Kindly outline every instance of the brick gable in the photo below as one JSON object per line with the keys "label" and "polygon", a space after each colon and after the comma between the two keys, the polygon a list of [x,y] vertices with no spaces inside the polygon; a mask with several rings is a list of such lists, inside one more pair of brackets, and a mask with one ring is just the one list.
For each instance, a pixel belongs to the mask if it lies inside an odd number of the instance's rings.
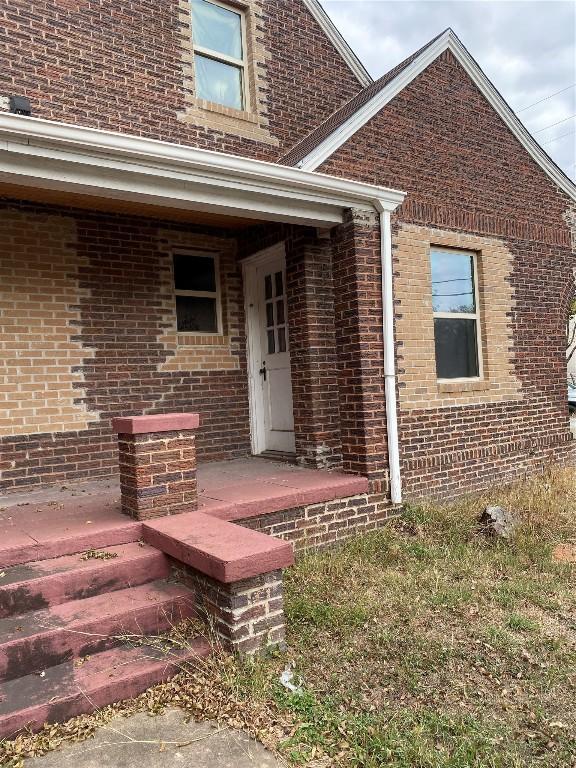
{"label": "brick gable", "polygon": [[[428,223],[449,224],[448,218],[451,214],[454,228],[486,234],[512,234],[503,230],[503,221],[511,219],[558,230],[554,236],[569,245],[568,232],[563,218],[569,199],[554,186],[547,175],[522,147],[449,51],[445,51],[419,76],[317,169],[321,172],[403,190],[409,194],[399,214],[403,220],[417,219]],[[420,214],[416,213],[419,206],[429,206]],[[532,237],[533,233],[526,231],[522,236]]]}
{"label": "brick gable", "polygon": [[93,0],[39,0],[32,5],[24,0],[5,0],[0,11],[0,44],[3,64],[0,74],[0,97],[16,94],[29,96],[36,117],[121,132],[274,161],[362,87],[301,0],[254,0],[256,32],[269,58],[257,66],[264,71],[259,99],[266,102],[264,117],[273,143],[242,138],[180,119],[186,108],[187,84],[182,59],[186,51],[182,41],[184,30],[178,0],[98,3]]}

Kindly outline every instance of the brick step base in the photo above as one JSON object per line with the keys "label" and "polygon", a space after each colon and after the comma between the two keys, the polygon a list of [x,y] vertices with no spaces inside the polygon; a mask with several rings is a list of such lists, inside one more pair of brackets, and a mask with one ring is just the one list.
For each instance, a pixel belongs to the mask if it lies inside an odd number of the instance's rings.
{"label": "brick step base", "polygon": [[44,676],[33,674],[0,684],[0,739],[13,737],[24,729],[38,730],[46,723],[62,722],[77,715],[91,712],[108,704],[137,696],[151,686],[167,680],[180,671],[184,665],[209,654],[211,649],[205,640],[198,638],[191,642],[188,649],[166,654],[148,646],[132,647],[119,647],[92,655],[80,665],[71,660],[47,669]]}
{"label": "brick step base", "polygon": [[167,558],[159,551],[142,543],[129,543],[124,545],[108,547],[94,554],[104,555],[105,559],[88,557],[80,553],[13,566],[5,570],[0,582],[0,618],[58,605],[69,601],[86,599],[104,592],[108,593],[140,585],[153,580],[167,578],[171,570]]}

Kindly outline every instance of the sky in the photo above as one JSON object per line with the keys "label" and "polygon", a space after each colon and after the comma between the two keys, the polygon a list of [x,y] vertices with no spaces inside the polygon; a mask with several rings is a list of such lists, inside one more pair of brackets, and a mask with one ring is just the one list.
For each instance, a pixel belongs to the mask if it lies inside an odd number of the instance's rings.
{"label": "sky", "polygon": [[576,38],[576,0],[542,0],[530,2],[517,0],[321,0],[323,6],[369,72],[375,78],[386,72],[446,28],[452,28],[518,116],[552,158],[571,179],[576,180]]}

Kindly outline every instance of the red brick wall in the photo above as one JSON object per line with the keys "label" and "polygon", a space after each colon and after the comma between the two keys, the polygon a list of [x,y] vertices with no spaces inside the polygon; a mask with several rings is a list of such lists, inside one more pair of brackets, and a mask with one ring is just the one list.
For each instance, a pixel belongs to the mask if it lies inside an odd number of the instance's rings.
{"label": "red brick wall", "polygon": [[65,122],[138,135],[274,161],[362,87],[300,0],[262,0],[259,33],[270,58],[258,65],[266,72],[269,130],[280,146],[251,141],[182,122],[176,115],[186,108],[178,0],[131,0],[127,2],[86,0],[3,0],[0,9],[0,50],[3,56],[0,71],[0,95],[24,95],[31,99],[35,116]]}
{"label": "red brick wall", "polygon": [[[199,412],[203,418],[197,437],[199,459],[214,460],[246,454],[250,450],[247,384],[244,336],[233,339],[232,353],[238,360],[237,368],[229,370],[162,370],[170,352],[160,338],[166,325],[165,304],[160,299],[158,286],[169,265],[158,235],[159,230],[183,231],[184,227],[147,219],[83,212],[0,201],[0,205],[42,216],[47,214],[71,218],[76,226],[77,277],[80,289],[79,318],[76,339],[87,352],[81,370],[83,381],[78,382],[78,402],[94,417],[88,429],[0,438],[0,490],[115,474],[118,468],[116,437],[110,430],[111,417],[135,414],[180,411]],[[244,328],[240,270],[235,263],[222,277],[234,308],[235,327]],[[186,226],[186,231],[221,235],[225,233]]]}
{"label": "red brick wall", "polygon": [[[500,238],[515,257],[510,281],[517,305],[512,314],[513,346],[509,353],[522,389],[522,400],[503,403],[482,403],[444,408],[402,409],[402,394],[400,390],[400,435],[405,489],[409,495],[451,495],[507,477],[519,475],[554,458],[573,457],[566,404],[566,368],[564,360],[564,314],[571,288],[571,276],[576,260],[570,246],[570,234],[563,217],[569,202],[524,150],[481,95],[449,52],[443,55],[321,166],[320,171],[405,190],[409,197],[395,217],[396,226],[409,223]],[[395,285],[407,286],[411,276],[408,254],[395,250]],[[403,370],[402,341],[399,337],[398,366]],[[396,302],[397,317],[410,308]]]}
{"label": "red brick wall", "polygon": [[391,506],[387,493],[370,493],[262,515],[237,521],[242,526],[292,542],[296,553],[325,548],[367,531],[378,529],[397,513],[397,508]]}
{"label": "red brick wall", "polygon": [[372,492],[378,493],[388,485],[388,455],[384,387],[380,236],[379,220],[376,212],[348,210],[343,225],[334,229],[332,238],[335,305],[336,341],[338,362],[340,421],[342,444],[343,466],[346,471],[358,473],[370,477]]}
{"label": "red brick wall", "polygon": [[313,230],[295,227],[286,242],[288,308],[296,448],[300,463],[316,468],[329,469],[340,468],[342,463],[337,360],[335,333],[334,294],[331,244],[329,239],[319,240]]}

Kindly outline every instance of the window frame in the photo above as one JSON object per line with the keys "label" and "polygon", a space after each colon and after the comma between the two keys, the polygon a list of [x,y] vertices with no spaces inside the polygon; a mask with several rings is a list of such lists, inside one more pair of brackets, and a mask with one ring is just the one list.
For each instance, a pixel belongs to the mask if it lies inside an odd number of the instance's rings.
{"label": "window frame", "polygon": [[[172,269],[172,284],[174,292],[174,305],[176,328],[178,336],[192,336],[221,337],[224,335],[222,311],[222,290],[220,274],[220,254],[210,251],[206,251],[195,249],[177,249],[172,251],[171,267]],[[181,256],[211,258],[214,264],[215,283],[216,291],[203,291],[183,289],[176,288],[176,284],[174,268],[174,256]],[[178,325],[177,304],[176,297],[179,296],[198,298],[208,298],[216,300],[216,321],[217,331],[191,330],[179,330]]]}
{"label": "window frame", "polygon": [[431,289],[432,287],[432,254],[439,253],[453,255],[464,255],[472,257],[473,270],[475,313],[447,312],[433,312],[433,320],[438,319],[461,319],[474,320],[476,324],[476,343],[478,363],[478,376],[446,378],[437,377],[437,382],[441,384],[475,382],[484,381],[483,341],[481,321],[480,300],[478,273],[478,264],[479,254],[475,251],[471,251],[455,248],[430,246],[429,261],[431,273]]}
{"label": "window frame", "polygon": [[[214,50],[196,44],[194,37],[194,21],[192,15],[192,2],[190,8],[192,39],[192,63],[194,71],[195,83],[197,82],[195,58],[196,54],[220,63],[233,66],[241,70],[241,94],[242,106],[240,110],[221,103],[203,99],[209,103],[217,105],[222,108],[229,109],[235,112],[244,112],[249,111],[250,99],[250,94],[248,73],[247,44],[247,21],[246,17],[247,9],[237,5],[233,2],[221,2],[221,0],[205,0],[206,2],[237,14],[240,18],[241,36],[243,59],[239,60]],[[203,98],[198,96],[197,87],[195,87],[197,98]]]}

